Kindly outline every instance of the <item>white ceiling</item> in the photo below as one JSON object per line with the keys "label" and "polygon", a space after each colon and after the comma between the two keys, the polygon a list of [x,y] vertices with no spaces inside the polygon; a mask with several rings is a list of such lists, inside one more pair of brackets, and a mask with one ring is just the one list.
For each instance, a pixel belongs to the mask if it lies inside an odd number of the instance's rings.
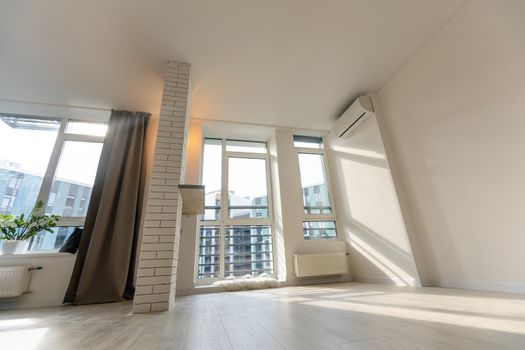
{"label": "white ceiling", "polygon": [[192,117],[291,126],[306,128],[329,129],[332,122],[359,93],[378,89],[418,51],[461,7],[466,0],[204,0],[46,0],[22,1],[0,0],[0,98],[81,106],[143,110],[155,113],[159,109],[162,86],[162,64],[169,59],[184,61],[192,64]]}

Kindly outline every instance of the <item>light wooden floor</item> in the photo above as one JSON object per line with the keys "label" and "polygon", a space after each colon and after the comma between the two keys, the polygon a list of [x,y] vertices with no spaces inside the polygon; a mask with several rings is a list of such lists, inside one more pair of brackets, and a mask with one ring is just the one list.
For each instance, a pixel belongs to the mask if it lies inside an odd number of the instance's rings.
{"label": "light wooden floor", "polygon": [[174,311],[148,315],[131,315],[129,303],[0,312],[0,349],[54,349],[306,349],[507,349],[525,349],[525,299],[519,296],[432,288],[415,289],[350,283],[244,292],[201,295],[178,298]]}

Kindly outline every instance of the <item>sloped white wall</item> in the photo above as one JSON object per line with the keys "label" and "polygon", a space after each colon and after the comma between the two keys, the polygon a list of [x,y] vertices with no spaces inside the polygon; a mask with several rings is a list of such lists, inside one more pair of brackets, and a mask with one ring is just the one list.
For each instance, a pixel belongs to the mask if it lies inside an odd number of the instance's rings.
{"label": "sloped white wall", "polygon": [[400,184],[404,208],[410,213],[409,233],[423,283],[443,286],[525,292],[525,136],[525,2],[477,0],[469,2],[379,93],[386,131],[397,168],[396,181]]}

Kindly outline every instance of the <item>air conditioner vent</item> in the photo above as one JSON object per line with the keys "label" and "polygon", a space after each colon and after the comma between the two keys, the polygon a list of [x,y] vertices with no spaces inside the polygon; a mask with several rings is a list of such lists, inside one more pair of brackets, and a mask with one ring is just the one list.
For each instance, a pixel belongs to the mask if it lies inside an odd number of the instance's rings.
{"label": "air conditioner vent", "polygon": [[336,122],[333,127],[332,132],[340,138],[348,137],[349,136],[372,115],[374,114],[374,110],[370,96],[359,96],[352,104],[341,116]]}

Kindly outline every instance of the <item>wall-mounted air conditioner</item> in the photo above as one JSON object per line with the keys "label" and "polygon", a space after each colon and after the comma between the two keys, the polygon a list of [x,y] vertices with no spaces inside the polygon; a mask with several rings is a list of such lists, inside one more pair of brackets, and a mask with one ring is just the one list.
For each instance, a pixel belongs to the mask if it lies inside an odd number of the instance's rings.
{"label": "wall-mounted air conditioner", "polygon": [[348,137],[362,124],[372,115],[374,114],[374,110],[371,98],[368,96],[361,96],[356,99],[348,109],[344,112],[336,122],[332,130],[333,134],[340,138]]}

